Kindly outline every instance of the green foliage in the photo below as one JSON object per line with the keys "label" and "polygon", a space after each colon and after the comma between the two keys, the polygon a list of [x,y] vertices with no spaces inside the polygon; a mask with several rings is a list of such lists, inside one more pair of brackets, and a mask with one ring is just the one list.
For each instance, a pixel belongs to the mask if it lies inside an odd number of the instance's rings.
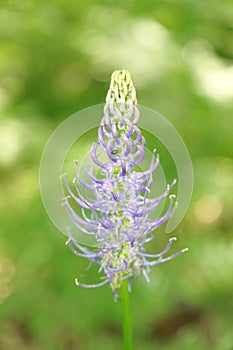
{"label": "green foliage", "polygon": [[[135,349],[199,349],[232,350],[232,287],[233,283],[232,262],[232,178],[233,168],[232,117],[233,97],[232,76],[233,42],[232,38],[233,8],[231,1],[175,1],[132,0],[127,2],[106,0],[77,1],[54,0],[48,1],[8,0],[0,1],[0,82],[0,315],[0,350],[7,350],[121,349],[121,334],[119,305],[113,302],[111,293],[107,286],[97,290],[84,290],[74,285],[74,277],[82,275],[87,282],[95,282],[97,274],[95,268],[86,271],[86,263],[73,255],[64,245],[65,239],[50,222],[41,203],[38,181],[39,163],[43,148],[50,134],[62,120],[82,108],[104,102],[111,74],[114,69],[129,68],[134,79],[139,104],[155,109],[173,123],[184,139],[192,157],[195,175],[195,185],[192,203],[184,220],[174,233],[179,239],[180,248],[189,246],[190,252],[169,263],[152,270],[150,285],[140,277],[133,286],[131,297]],[[147,248],[152,252],[161,250],[168,238],[160,228],[157,239]],[[164,163],[163,150],[158,144],[158,150]]]}

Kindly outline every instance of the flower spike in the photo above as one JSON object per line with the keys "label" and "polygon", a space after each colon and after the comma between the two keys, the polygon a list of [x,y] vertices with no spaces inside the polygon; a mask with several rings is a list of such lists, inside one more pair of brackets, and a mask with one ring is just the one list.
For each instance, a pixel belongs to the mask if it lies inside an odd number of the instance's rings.
{"label": "flower spike", "polygon": [[[95,250],[88,249],[76,242],[69,230],[67,231],[69,238],[66,244],[76,256],[85,258],[99,265],[99,272],[104,272],[104,280],[96,284],[85,284],[76,279],[76,285],[86,288],[97,288],[109,283],[116,300],[118,290],[125,279],[129,279],[128,289],[131,290],[132,281],[141,273],[148,283],[150,267],[170,260],[187,251],[187,248],[166,257],[166,255],[177,238],[171,238],[163,251],[158,254],[150,254],[145,252],[144,244],[154,239],[153,231],[167,220],[172,214],[177,205],[174,201],[175,197],[170,191],[177,181],[175,179],[162,194],[155,198],[148,198],[153,180],[153,175],[159,164],[159,157],[154,149],[149,169],[145,171],[137,171],[136,167],[141,164],[144,158],[146,142],[138,125],[140,115],[137,105],[136,92],[129,72],[124,69],[113,72],[104,109],[104,115],[100,123],[97,142],[93,144],[90,152],[92,164],[84,169],[88,177],[88,181],[83,181],[80,175],[78,165],[76,161],[76,177],[73,182],[77,193],[74,194],[65,176],[61,176],[69,195],[63,199],[63,204],[72,222],[80,231],[95,237],[97,245]],[[152,219],[150,215],[157,206],[169,196],[169,205],[166,213],[160,218]],[[72,199],[80,208],[80,214],[76,213],[71,204]],[[105,161],[100,158],[101,154],[105,156]],[[88,197],[86,193],[91,191],[92,195]],[[85,195],[81,192],[80,188],[84,189]]]}

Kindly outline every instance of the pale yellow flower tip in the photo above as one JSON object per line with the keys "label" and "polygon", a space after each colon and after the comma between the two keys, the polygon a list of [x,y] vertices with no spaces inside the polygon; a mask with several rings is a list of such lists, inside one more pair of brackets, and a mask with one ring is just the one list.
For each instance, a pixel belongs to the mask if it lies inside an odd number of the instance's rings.
{"label": "pale yellow flower tip", "polygon": [[130,72],[125,69],[121,69],[123,70],[117,70],[112,73],[111,78],[110,87],[107,94],[106,98],[106,102],[109,103],[118,103],[122,104],[126,103],[127,104],[132,103],[130,104],[135,104],[137,103],[136,96],[136,91],[134,87]]}

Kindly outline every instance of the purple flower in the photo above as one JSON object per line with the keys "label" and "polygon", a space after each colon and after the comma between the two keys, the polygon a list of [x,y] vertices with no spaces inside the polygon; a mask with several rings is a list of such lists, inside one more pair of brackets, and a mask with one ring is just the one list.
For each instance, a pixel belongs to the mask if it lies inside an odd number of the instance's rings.
{"label": "purple flower", "polygon": [[[68,229],[69,238],[67,244],[74,254],[99,265],[99,272],[103,271],[105,277],[100,283],[91,285],[84,284],[76,279],[76,284],[88,288],[94,288],[109,283],[114,295],[124,279],[129,279],[129,289],[133,279],[141,273],[148,282],[150,267],[169,260],[188,250],[184,249],[170,256],[165,257],[176,237],[170,239],[165,249],[159,254],[147,254],[143,245],[155,238],[151,233],[169,218],[176,206],[174,194],[170,195],[170,191],[175,182],[174,180],[159,197],[153,198],[148,197],[153,180],[152,176],[159,164],[159,156],[154,153],[148,171],[137,171],[137,166],[144,160],[146,141],[138,127],[139,111],[136,105],[136,93],[129,72],[124,70],[113,73],[109,90],[106,99],[104,114],[98,130],[98,142],[93,144],[91,151],[92,164],[86,170],[89,181],[85,182],[80,176],[78,164],[76,161],[76,177],[73,182],[75,187],[75,193],[71,188],[65,176],[61,176],[69,194],[65,197],[63,203],[71,220],[78,230],[95,237],[97,244],[97,248],[91,250],[79,244]],[[165,197],[169,197],[169,205],[166,213],[158,219],[152,219],[150,215]],[[81,208],[82,215],[78,215],[69,203],[72,198]]]}

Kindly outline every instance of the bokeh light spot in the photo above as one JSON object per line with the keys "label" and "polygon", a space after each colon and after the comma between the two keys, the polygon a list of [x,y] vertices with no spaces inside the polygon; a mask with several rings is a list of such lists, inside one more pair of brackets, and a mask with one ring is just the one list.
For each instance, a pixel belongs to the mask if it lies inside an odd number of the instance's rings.
{"label": "bokeh light spot", "polygon": [[196,203],[195,210],[195,215],[197,219],[200,223],[207,224],[207,225],[213,223],[219,218],[221,214],[223,209],[222,204],[220,200],[217,196],[210,196],[205,195]]}

